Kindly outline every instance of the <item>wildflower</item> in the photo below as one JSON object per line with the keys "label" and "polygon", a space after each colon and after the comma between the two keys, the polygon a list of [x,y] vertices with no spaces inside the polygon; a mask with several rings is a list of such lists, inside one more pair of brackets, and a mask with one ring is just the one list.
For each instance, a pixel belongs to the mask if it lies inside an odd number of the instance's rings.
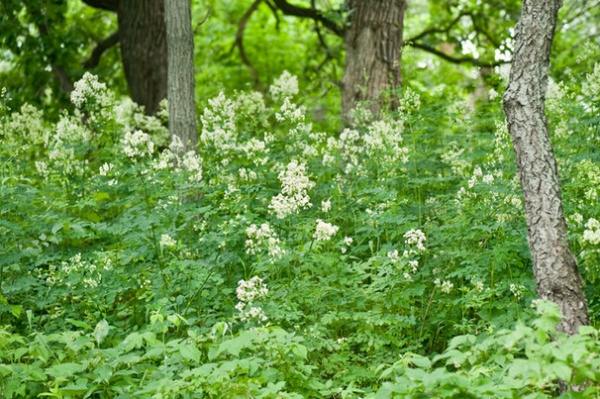
{"label": "wildflower", "polygon": [[284,102],[280,108],[280,112],[275,115],[277,120],[281,122],[287,120],[291,122],[299,122],[304,120],[305,116],[305,106],[299,106],[291,102],[289,98],[285,98]]}
{"label": "wildflower", "polygon": [[163,247],[171,248],[176,246],[177,242],[167,234],[163,234],[161,235],[160,246]]}
{"label": "wildflower", "polygon": [[70,96],[71,102],[79,109],[83,109],[88,104],[92,103],[97,104],[99,108],[104,108],[110,105],[111,101],[107,91],[106,84],[99,82],[98,77],[88,72],[86,72],[80,80],[74,83],[74,88]]}
{"label": "wildflower", "polygon": [[185,154],[181,163],[182,168],[189,173],[189,180],[192,182],[200,182],[202,179],[202,173],[203,171],[201,163],[202,163],[202,158],[197,154],[193,151],[190,151]]}
{"label": "wildflower", "polygon": [[582,241],[594,245],[600,244],[600,222],[593,218],[591,218],[585,223],[586,230],[584,230]]}
{"label": "wildflower", "polygon": [[416,246],[417,250],[411,249],[410,248],[409,253],[414,254],[420,252],[425,252],[427,248],[423,245],[426,240],[426,236],[421,230],[417,229],[412,229],[404,234],[405,242],[406,246]]}
{"label": "wildflower", "polygon": [[350,237],[344,237],[344,241],[346,246],[350,246],[353,242],[353,239]]}
{"label": "wildflower", "polygon": [[281,259],[286,253],[280,246],[280,240],[274,231],[272,231],[268,223],[263,223],[260,227],[254,224],[253,224],[246,229],[246,233],[248,237],[245,243],[246,253],[254,255],[263,252],[265,245],[272,264],[278,259]]}
{"label": "wildflower", "polygon": [[325,200],[327,201],[322,201],[321,204],[322,211],[326,213],[331,209],[331,201],[329,200]]}
{"label": "wildflower", "polygon": [[339,227],[333,225],[325,222],[317,218],[317,223],[316,230],[313,236],[317,241],[330,241],[331,237],[335,235],[339,229]]}
{"label": "wildflower", "polygon": [[239,313],[240,320],[244,322],[250,319],[254,319],[263,322],[267,320],[267,317],[261,307],[254,305],[254,301],[265,297],[268,293],[268,289],[266,285],[260,277],[255,276],[248,280],[239,280],[236,292],[237,297],[239,301],[235,307]]}
{"label": "wildflower", "polygon": [[154,150],[154,144],[151,139],[149,135],[139,130],[132,133],[127,132],[121,142],[123,146],[123,150],[126,155],[131,158],[136,158],[140,157],[149,156],[153,154]]}
{"label": "wildflower", "polygon": [[449,281],[444,281],[441,285],[441,291],[445,293],[450,293],[452,289],[455,286]]}
{"label": "wildflower", "polygon": [[276,214],[277,218],[282,219],[293,213],[298,213],[300,209],[305,209],[311,206],[307,190],[313,187],[315,183],[311,182],[306,174],[306,166],[294,160],[287,165],[286,170],[281,172],[278,177],[282,184],[282,192],[272,199],[269,208]]}
{"label": "wildflower", "polygon": [[109,171],[112,170],[113,166],[113,164],[109,163],[105,163],[100,167],[99,172],[100,175],[105,177],[107,176]]}
{"label": "wildflower", "polygon": [[400,261],[399,254],[398,250],[394,250],[387,253],[387,257],[389,258],[391,262],[395,264],[399,262]]}
{"label": "wildflower", "polygon": [[292,75],[287,71],[283,71],[280,77],[276,79],[269,89],[271,96],[276,100],[292,97],[299,93],[298,81],[296,76]]}

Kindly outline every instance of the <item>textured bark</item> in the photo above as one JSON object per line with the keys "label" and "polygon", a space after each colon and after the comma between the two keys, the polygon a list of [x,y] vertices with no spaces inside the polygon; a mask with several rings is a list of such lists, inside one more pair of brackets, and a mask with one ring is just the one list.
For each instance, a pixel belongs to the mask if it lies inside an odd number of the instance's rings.
{"label": "textured bark", "polygon": [[197,149],[197,133],[195,99],[195,80],[193,51],[194,53],[193,35],[191,25],[191,5],[190,0],[165,0],[165,13],[167,32],[168,58],[168,89],[169,111],[169,128],[171,135],[179,138],[183,145],[183,153]]}
{"label": "textured bark", "polygon": [[528,232],[528,240],[533,262],[533,269],[537,284],[538,297],[557,303],[565,317],[559,329],[569,334],[577,333],[580,326],[589,323],[586,299],[584,295],[582,279],[578,272],[576,260],[569,247],[567,237],[567,227],[563,210],[556,162],[550,142],[545,111],[545,96],[547,85],[550,53],[556,25],[558,11],[562,4],[560,0],[524,0],[522,14],[516,29],[515,50],[508,88],[504,96],[504,108],[516,158],[524,198]]}
{"label": "textured bark", "polygon": [[167,50],[163,0],[120,0],[117,7],[120,45],[125,75],[128,83],[132,100],[145,107],[146,113],[153,114],[158,110],[160,101],[167,96]]}
{"label": "textured bark", "polygon": [[403,20],[407,4],[406,0],[347,0],[347,7],[349,11],[346,34],[344,38],[346,51],[346,56],[344,74],[341,82],[342,94],[342,113],[347,122],[349,113],[356,106],[358,101],[369,101],[371,110],[376,116],[382,108],[382,102],[381,93],[386,90],[394,89],[401,86],[401,54],[403,31]]}

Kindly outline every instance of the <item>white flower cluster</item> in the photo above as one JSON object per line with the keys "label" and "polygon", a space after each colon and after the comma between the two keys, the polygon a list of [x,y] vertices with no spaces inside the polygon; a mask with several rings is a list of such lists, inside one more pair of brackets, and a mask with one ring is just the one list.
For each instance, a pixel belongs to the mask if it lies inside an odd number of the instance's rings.
{"label": "white flower cluster", "polygon": [[345,165],[344,169],[344,173],[348,174],[353,171],[361,172],[361,157],[368,157],[371,161],[377,161],[384,169],[397,167],[400,164],[408,162],[408,148],[402,145],[403,141],[402,133],[403,131],[403,121],[376,121],[368,126],[367,132],[361,135],[358,131],[351,129],[345,129],[340,135],[339,140],[332,137],[327,139],[327,149],[323,156],[323,165],[334,165],[339,156]]}
{"label": "white flower cluster", "polygon": [[125,136],[121,141],[123,148],[123,152],[129,157],[133,159],[140,158],[147,156],[151,156],[154,152],[154,143],[149,135],[139,130],[132,132],[126,132]]}
{"label": "white flower cluster", "polygon": [[287,71],[283,71],[280,77],[276,79],[272,85],[270,86],[269,91],[274,100],[278,101],[282,99],[286,99],[294,96],[299,93],[299,89],[298,84],[297,77],[291,74]]}
{"label": "white flower cluster", "polygon": [[183,158],[179,164],[183,169],[189,173],[189,180],[192,182],[201,182],[203,174],[202,163],[202,158],[194,151],[188,151]]}
{"label": "white flower cluster", "polygon": [[235,120],[235,103],[230,99],[226,98],[224,93],[220,92],[216,98],[208,99],[209,107],[205,108],[201,119],[203,128],[200,137],[201,141],[206,145],[210,146],[224,154],[237,147],[237,138]]}
{"label": "white flower cluster", "polygon": [[338,231],[340,228],[329,223],[327,223],[320,219],[317,219],[317,224],[315,232],[312,236],[318,241],[329,241]]}
{"label": "white flower cluster", "polygon": [[586,229],[583,233],[582,242],[591,244],[592,245],[596,245],[600,244],[600,222],[593,218],[590,218],[585,225]]}
{"label": "white flower cluster", "polygon": [[255,276],[248,280],[239,280],[236,292],[239,301],[235,307],[239,313],[240,320],[244,322],[252,319],[263,322],[267,320],[267,317],[261,307],[258,306],[254,306],[254,301],[265,297],[268,293],[268,288],[261,278]]}
{"label": "white flower cluster", "polygon": [[[586,79],[582,85],[582,91],[585,95],[590,97],[594,100],[597,100],[600,96],[600,63],[596,63],[594,66],[594,69],[592,73],[586,75]],[[583,107],[593,110],[594,108],[593,106]]]}
{"label": "white flower cluster", "polygon": [[409,246],[410,248],[407,253],[408,255],[418,254],[426,251],[426,248],[424,244],[426,240],[426,235],[419,229],[412,229],[404,234],[405,241],[405,245]]}
{"label": "white flower cluster", "polygon": [[494,179],[493,175],[489,174],[483,175],[482,169],[478,166],[473,172],[472,176],[468,182],[468,186],[469,188],[473,188],[478,182],[482,182],[486,184],[490,185],[493,183]]}
{"label": "white flower cluster", "polygon": [[70,95],[70,99],[77,109],[82,109],[87,105],[92,104],[99,108],[106,108],[112,104],[112,100],[107,89],[106,84],[99,82],[98,77],[88,72],[86,72],[80,80],[74,83],[74,88]]}
{"label": "white flower cluster", "polygon": [[278,177],[282,184],[282,189],[281,193],[271,199],[269,207],[276,215],[277,218],[282,219],[293,213],[298,213],[300,209],[305,209],[312,206],[307,190],[312,188],[316,183],[311,182],[306,174],[306,164],[299,164],[296,160],[292,160],[287,166],[285,171],[280,172]]}
{"label": "white flower cluster", "polygon": [[163,247],[172,248],[176,246],[177,244],[176,240],[175,240],[167,234],[163,234],[161,235],[160,246]]}
{"label": "white flower cluster", "polygon": [[217,97],[209,100],[209,107],[205,108],[201,118],[203,127],[200,137],[202,143],[217,155],[223,157],[222,161],[225,165],[229,160],[230,155],[244,152],[246,157],[258,165],[264,165],[268,160],[266,154],[269,150],[267,145],[270,134],[264,133],[264,141],[254,136],[245,142],[241,141],[236,124],[236,117],[238,113],[244,120],[252,119],[249,115],[259,115],[264,109],[264,102],[260,93],[252,95],[239,94],[236,101],[229,99],[221,92]]}
{"label": "white flower cluster", "polygon": [[254,255],[263,252],[265,246],[271,262],[272,263],[281,258],[285,255],[285,251],[280,246],[280,241],[275,232],[273,231],[268,223],[263,223],[260,227],[254,224],[253,224],[246,229],[246,233],[248,237],[245,243],[246,253]]}
{"label": "white flower cluster", "polygon": [[441,282],[439,278],[434,281],[434,285],[437,287],[440,287],[442,292],[445,293],[450,293],[452,290],[454,286],[455,285],[451,282],[447,280]]}
{"label": "white flower cluster", "polygon": [[285,98],[283,103],[280,108],[280,112],[276,113],[276,119],[281,122],[287,120],[291,122],[299,122],[304,120],[306,110],[304,106],[299,106],[291,102],[289,98]]}
{"label": "white flower cluster", "polygon": [[[97,267],[94,263],[89,262],[82,259],[81,253],[78,253],[69,259],[69,261],[62,261],[59,269],[52,265],[50,266],[46,281],[51,284],[64,284],[68,287],[73,287],[79,285],[80,283],[87,288],[97,288],[101,281],[101,275]],[[108,270],[105,265],[104,270]]]}

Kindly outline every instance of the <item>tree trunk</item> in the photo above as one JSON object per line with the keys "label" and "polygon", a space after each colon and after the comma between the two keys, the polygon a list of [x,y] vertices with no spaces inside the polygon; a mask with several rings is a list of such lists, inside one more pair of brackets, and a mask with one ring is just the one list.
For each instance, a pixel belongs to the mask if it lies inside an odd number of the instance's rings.
{"label": "tree trunk", "polygon": [[165,0],[120,0],[117,5],[119,34],[121,53],[125,74],[131,94],[132,99],[137,103],[144,106],[147,114],[154,114],[158,109],[160,101],[167,96],[167,55],[166,32],[163,4]]}
{"label": "tree trunk", "polygon": [[550,53],[556,25],[558,11],[562,4],[560,0],[524,0],[522,14],[516,28],[515,50],[508,87],[504,96],[504,108],[516,158],[524,198],[528,233],[528,240],[533,262],[533,269],[537,284],[538,297],[556,302],[565,316],[559,328],[569,334],[576,334],[580,326],[589,323],[586,299],[584,295],[582,279],[578,272],[576,260],[569,247],[567,237],[567,227],[563,210],[556,162],[550,142],[545,111],[545,96],[547,85]]}
{"label": "tree trunk", "polygon": [[169,128],[171,135],[179,138],[183,145],[181,156],[191,150],[197,151],[197,133],[195,99],[194,46],[191,25],[191,7],[190,0],[164,0],[167,32],[168,58],[168,89],[169,111]]}
{"label": "tree trunk", "polygon": [[342,113],[345,120],[350,123],[349,112],[356,107],[358,101],[368,101],[372,112],[377,116],[383,106],[381,95],[382,91],[395,89],[401,86],[401,56],[403,29],[403,20],[407,4],[406,0],[346,0],[347,8],[349,12],[346,33],[344,38],[346,53],[344,74],[341,82],[342,94]]}

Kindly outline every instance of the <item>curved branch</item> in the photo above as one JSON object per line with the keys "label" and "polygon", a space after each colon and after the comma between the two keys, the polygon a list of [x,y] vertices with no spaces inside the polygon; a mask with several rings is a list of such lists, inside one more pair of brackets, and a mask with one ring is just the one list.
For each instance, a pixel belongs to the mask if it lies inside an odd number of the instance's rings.
{"label": "curved branch", "polygon": [[208,19],[210,16],[212,12],[212,6],[209,6],[206,14],[204,18],[199,22],[197,24],[193,32],[194,36],[196,34],[200,26],[204,24]]}
{"label": "curved branch", "polygon": [[287,0],[272,0],[275,4],[284,14],[304,18],[312,19],[321,23],[325,27],[338,36],[343,37],[344,35],[344,27],[325,17],[321,11],[310,8],[298,7],[287,2]]}
{"label": "curved branch", "polygon": [[278,13],[277,12],[277,7],[268,0],[266,2],[266,3],[271,11],[272,11],[274,17],[276,21],[276,23],[275,27],[278,32],[280,29],[280,23],[281,21]]}
{"label": "curved branch", "polygon": [[243,38],[245,29],[248,21],[252,14],[257,10],[259,6],[264,0],[255,0],[248,9],[243,16],[238,25],[238,29],[236,34],[236,38],[232,49],[236,47],[239,49],[241,59],[248,69],[251,76],[253,80],[255,88],[263,92],[258,74],[256,70],[247,56],[243,43]]}
{"label": "curved branch", "polygon": [[504,64],[511,63],[506,61],[495,61],[487,62],[471,57],[454,57],[447,54],[431,46],[418,42],[407,42],[406,45],[423,50],[439,57],[449,62],[456,64],[470,64],[474,66],[483,67],[492,67],[499,66]]}
{"label": "curved branch", "polygon": [[422,32],[411,38],[406,40],[406,42],[413,42],[423,38],[429,35],[432,35],[438,33],[448,33],[464,16],[470,15],[470,12],[462,12],[454,19],[444,28],[433,28],[427,29]]}
{"label": "curved branch", "polygon": [[108,37],[97,44],[97,45],[92,52],[90,58],[86,60],[83,64],[86,69],[91,69],[96,67],[99,63],[101,57],[104,53],[106,51],[117,44],[119,41],[119,33],[120,32],[116,31]]}

